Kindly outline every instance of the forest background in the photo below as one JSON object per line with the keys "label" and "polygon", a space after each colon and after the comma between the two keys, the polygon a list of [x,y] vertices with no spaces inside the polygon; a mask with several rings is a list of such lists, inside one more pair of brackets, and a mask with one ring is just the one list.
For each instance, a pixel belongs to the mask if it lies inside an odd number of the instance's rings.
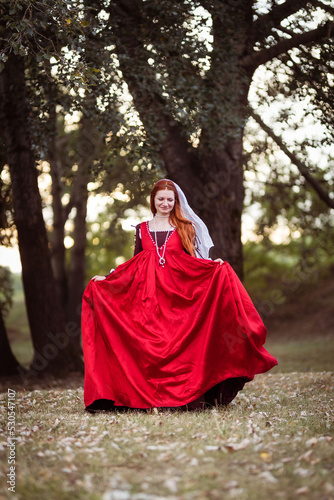
{"label": "forest background", "polygon": [[[331,500],[334,494],[333,472],[334,238],[333,220],[334,148],[334,80],[333,9],[331,0],[0,0],[0,209],[1,249],[0,286],[0,465],[0,497],[24,499],[155,500],[233,499],[244,500],[290,499]],[[255,377],[227,408],[212,408],[199,412],[136,412],[89,414],[84,411],[80,311],[81,297],[86,283],[95,274],[105,274],[133,255],[134,224],[148,217],[147,198],[154,181],[167,175],[181,186],[194,210],[206,221],[215,244],[212,255],[229,261],[243,281],[268,329],[267,348],[279,361],[272,371]],[[6,252],[19,248],[22,274],[11,274]],[[10,470],[9,459],[13,457],[13,432],[15,468]]]}
{"label": "forest background", "polygon": [[[133,255],[133,225],[147,216],[147,197],[154,181],[167,175],[181,186],[195,210],[206,221],[215,244],[212,257],[219,256],[230,262],[246,285],[264,320],[270,320],[316,283],[328,292],[333,272],[333,182],[333,9],[329,1],[254,2],[249,0],[207,1],[138,0],[53,2],[2,0],[0,28],[1,159],[1,244],[8,247],[18,244],[21,258],[23,287],[18,308],[9,315],[14,282],[6,265],[1,268],[1,374],[19,373],[24,380],[48,373],[59,375],[83,369],[80,335],[80,304],[84,288],[91,275],[108,271]],[[324,330],[330,331],[334,314],[329,304],[323,318]],[[9,321],[10,342],[4,322]],[[15,277],[15,288],[21,288]]]}

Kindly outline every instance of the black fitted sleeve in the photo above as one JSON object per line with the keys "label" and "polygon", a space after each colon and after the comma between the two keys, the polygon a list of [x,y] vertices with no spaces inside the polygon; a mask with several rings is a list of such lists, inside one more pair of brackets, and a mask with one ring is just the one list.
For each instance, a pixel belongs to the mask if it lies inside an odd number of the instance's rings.
{"label": "black fitted sleeve", "polygon": [[143,250],[142,242],[140,236],[139,232],[140,230],[140,225],[139,223],[136,227],[135,240],[134,256],[136,255]]}

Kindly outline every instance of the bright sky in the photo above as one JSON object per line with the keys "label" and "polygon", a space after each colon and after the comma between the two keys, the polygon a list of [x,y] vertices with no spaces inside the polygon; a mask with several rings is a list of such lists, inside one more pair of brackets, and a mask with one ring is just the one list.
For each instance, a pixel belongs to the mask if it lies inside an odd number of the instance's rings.
{"label": "bright sky", "polygon": [[21,264],[19,252],[17,247],[15,248],[9,248],[1,246],[0,247],[0,265],[5,267],[9,267],[12,272],[15,273],[20,273],[21,271]]}

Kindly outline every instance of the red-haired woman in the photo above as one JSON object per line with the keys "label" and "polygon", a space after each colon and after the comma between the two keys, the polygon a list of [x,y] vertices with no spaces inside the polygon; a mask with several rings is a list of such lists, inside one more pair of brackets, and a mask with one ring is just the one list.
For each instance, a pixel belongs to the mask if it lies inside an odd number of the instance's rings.
{"label": "red-haired woman", "polygon": [[134,257],[120,266],[107,277],[95,276],[87,286],[83,299],[82,322],[83,345],[85,362],[85,380],[84,397],[87,410],[135,408],[139,409],[160,408],[196,409],[229,404],[246,382],[252,380],[255,374],[269,371],[278,361],[264,349],[266,329],[246,291],[230,265],[220,259],[213,261],[209,258],[209,250],[213,244],[205,224],[191,209],[182,190],[172,181],[164,179],[156,183],[151,193],[152,219],[137,226]]}

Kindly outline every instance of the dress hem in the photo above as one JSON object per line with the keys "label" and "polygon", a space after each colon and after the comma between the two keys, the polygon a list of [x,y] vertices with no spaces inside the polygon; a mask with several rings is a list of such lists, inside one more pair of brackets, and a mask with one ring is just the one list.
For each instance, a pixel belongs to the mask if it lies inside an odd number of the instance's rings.
{"label": "dress hem", "polygon": [[241,377],[236,377],[225,379],[211,387],[203,394],[187,402],[180,405],[175,405],[155,406],[153,405],[137,406],[115,405],[115,401],[111,399],[101,398],[95,400],[84,408],[86,409],[84,410],[92,413],[102,411],[121,411],[134,410],[145,411],[155,408],[159,409],[186,410],[193,410],[204,409],[219,406],[227,406],[236,396],[239,391],[243,389],[244,385],[255,377],[239,376]]}

